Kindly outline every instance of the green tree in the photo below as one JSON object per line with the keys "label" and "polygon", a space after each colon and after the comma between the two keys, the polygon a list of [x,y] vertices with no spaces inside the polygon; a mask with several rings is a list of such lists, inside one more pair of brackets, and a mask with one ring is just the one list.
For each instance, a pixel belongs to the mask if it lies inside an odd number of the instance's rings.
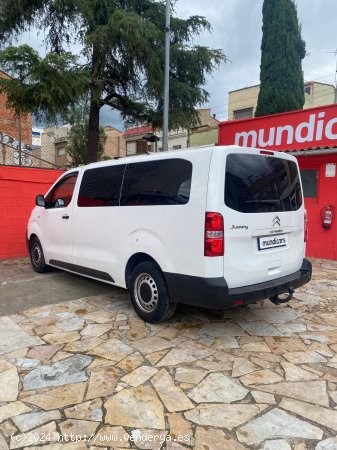
{"label": "green tree", "polygon": [[[81,60],[82,65],[64,67],[64,73],[69,74],[71,69],[84,72],[87,76],[86,82],[82,81],[79,91],[87,90],[90,99],[88,136],[85,162],[96,161],[99,144],[99,113],[102,106],[106,105],[119,111],[126,124],[139,123],[151,123],[156,127],[161,127],[163,103],[164,51],[165,29],[165,2],[156,0],[24,0],[14,2],[10,0],[0,0],[0,43],[7,43],[27,29],[37,26],[45,31],[45,43],[51,55],[62,55],[68,43],[77,43],[82,47]],[[193,38],[200,33],[211,28],[207,20],[199,16],[193,16],[185,20],[172,17],[171,23],[170,100],[170,128],[184,127],[199,121],[195,108],[207,101],[209,94],[204,88],[206,77],[226,58],[222,50],[193,45]],[[61,110],[69,99],[65,98]]]}
{"label": "green tree", "polygon": [[[89,122],[89,104],[86,98],[85,100],[79,102],[75,105],[70,107],[68,112],[65,116],[66,120],[71,126],[68,136],[68,143],[66,149],[67,153],[71,158],[71,164],[74,166],[84,165],[86,162],[86,152],[88,136]],[[99,145],[96,159],[99,160],[103,158],[104,149],[104,145],[106,141],[106,137],[103,126],[99,128]]]}
{"label": "green tree", "polygon": [[18,47],[10,46],[0,52],[0,67],[10,75],[11,79],[0,78],[0,91],[7,95],[9,104],[18,115],[31,113],[51,121],[55,120],[59,114],[63,115],[68,113],[68,106],[74,103],[79,95],[83,94],[84,85],[87,80],[87,74],[77,63],[78,58],[69,52],[47,54],[45,58],[41,58],[35,50],[26,44]]}
{"label": "green tree", "polygon": [[302,109],[304,104],[304,83],[301,62],[305,55],[305,43],[301,37],[301,29],[298,22],[297,11],[295,4],[293,0],[264,0],[263,7],[263,24],[262,28],[263,34],[261,48],[260,80],[261,84],[255,116],[261,116],[289,111]]}

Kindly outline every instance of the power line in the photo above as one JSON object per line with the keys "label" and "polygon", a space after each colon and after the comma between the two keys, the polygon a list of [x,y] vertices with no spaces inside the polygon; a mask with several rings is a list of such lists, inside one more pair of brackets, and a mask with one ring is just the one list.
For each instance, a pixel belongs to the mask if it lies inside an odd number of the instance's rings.
{"label": "power line", "polygon": [[[314,81],[313,79],[306,81],[303,83],[306,84],[314,83],[319,80],[325,79],[331,77],[335,75],[335,73],[331,73],[320,77],[315,77]],[[219,108],[221,108],[227,106],[227,104],[222,104],[214,106],[208,106],[213,110]],[[255,85],[248,86],[241,89],[240,88],[236,90],[241,90],[248,89],[252,87],[257,87],[260,85],[258,84],[253,84]],[[253,96],[251,97],[246,97],[245,100],[254,99],[257,97]],[[331,85],[329,83],[321,83],[324,84],[328,84]],[[329,88],[326,88],[326,90],[329,90]],[[232,102],[235,103],[238,101],[236,101]],[[332,84],[331,84],[332,87],[334,85]],[[230,92],[234,92],[235,90],[234,91],[230,91]],[[323,92],[323,90],[319,91],[322,92]],[[241,103],[239,100],[238,102]]]}
{"label": "power line", "polygon": [[335,103],[337,103],[337,49],[333,52],[328,52],[326,53],[334,54],[335,57],[336,55],[336,60],[335,77]]}
{"label": "power line", "polygon": [[[237,100],[231,101],[230,105],[235,107],[235,105],[239,104],[243,106],[242,109],[256,106],[257,97],[256,95],[248,97],[245,97],[244,100]],[[312,100],[314,101],[320,98],[327,96],[328,93],[332,90],[328,88],[323,88],[325,89],[320,90],[318,94],[310,94],[310,98],[308,98],[308,100]],[[228,111],[229,111],[228,106],[226,108],[220,111],[217,111],[216,114],[217,115],[228,113]],[[209,108],[213,110],[216,107],[209,106]],[[226,106],[224,103],[223,105],[219,105],[219,107],[224,106]],[[243,102],[246,103],[243,105]],[[333,88],[332,84],[331,87]],[[248,102],[251,101],[250,103]]]}

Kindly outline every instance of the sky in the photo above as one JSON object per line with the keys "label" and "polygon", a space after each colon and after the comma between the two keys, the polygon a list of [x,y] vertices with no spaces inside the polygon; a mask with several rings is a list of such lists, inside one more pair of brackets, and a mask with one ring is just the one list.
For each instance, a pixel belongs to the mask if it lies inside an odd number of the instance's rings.
{"label": "sky", "polygon": [[[212,34],[205,34],[199,38],[202,44],[210,47],[223,49],[229,61],[221,66],[208,80],[206,88],[211,95],[208,107],[212,107],[212,113],[216,113],[216,117],[223,120],[227,120],[227,108],[228,92],[248,86],[259,84],[262,30],[262,8],[263,0],[208,0],[206,9],[204,0],[177,0],[177,15],[183,18],[196,14],[205,16],[212,25],[213,29]],[[298,18],[302,28],[302,38],[306,43],[307,57],[301,62],[305,81],[318,81],[324,83],[335,84],[336,59],[337,55],[329,52],[336,52],[337,46],[337,29],[336,25],[337,9],[337,0],[297,0]]]}
{"label": "sky", "polygon": [[[209,102],[201,107],[209,107],[219,120],[227,120],[227,108],[228,92],[234,90],[259,83],[262,29],[262,0],[176,0],[174,15],[182,18],[186,18],[192,15],[202,15],[211,23],[212,33],[206,32],[194,39],[195,44],[222,49],[228,58],[228,62],[223,64],[209,77],[205,88],[210,94]],[[337,28],[336,24],[337,10],[337,0],[297,0],[298,17],[302,27],[302,37],[305,41],[307,54],[302,63],[305,81],[318,81],[324,83],[335,84],[335,80],[337,56]],[[120,130],[124,127],[118,115],[107,108],[103,108],[100,119],[102,125],[110,125]],[[27,41],[37,49],[41,49],[42,34],[38,36],[34,33],[28,33],[21,40]]]}

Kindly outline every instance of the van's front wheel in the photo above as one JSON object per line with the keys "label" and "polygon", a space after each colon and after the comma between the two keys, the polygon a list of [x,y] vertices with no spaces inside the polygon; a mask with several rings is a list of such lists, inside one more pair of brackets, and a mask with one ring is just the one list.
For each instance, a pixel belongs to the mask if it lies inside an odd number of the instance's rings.
{"label": "van's front wheel", "polygon": [[33,237],[30,242],[29,249],[30,257],[32,266],[34,270],[38,273],[43,273],[48,271],[48,266],[46,265],[43,250],[40,242],[38,238],[37,237]]}
{"label": "van's front wheel", "polygon": [[168,291],[163,276],[161,272],[154,262],[146,261],[137,265],[133,271],[131,276],[130,289],[130,295],[133,306],[140,318],[149,323],[154,323],[168,320],[173,314],[177,305],[170,301]]}

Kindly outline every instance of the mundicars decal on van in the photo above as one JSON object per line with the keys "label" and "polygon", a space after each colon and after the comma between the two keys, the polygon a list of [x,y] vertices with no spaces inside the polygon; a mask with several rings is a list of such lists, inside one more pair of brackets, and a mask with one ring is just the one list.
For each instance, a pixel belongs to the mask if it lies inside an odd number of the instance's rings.
{"label": "mundicars decal on van", "polygon": [[272,238],[269,236],[259,237],[258,240],[258,248],[259,250],[263,250],[272,248],[283,247],[287,246],[288,242],[288,239],[286,235],[279,235]]}

